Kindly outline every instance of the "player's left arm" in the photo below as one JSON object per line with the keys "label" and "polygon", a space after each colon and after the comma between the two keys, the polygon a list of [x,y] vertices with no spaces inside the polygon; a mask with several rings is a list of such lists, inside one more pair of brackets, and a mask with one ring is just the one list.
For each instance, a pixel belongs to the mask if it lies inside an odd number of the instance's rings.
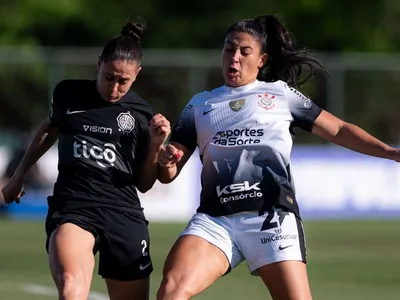
{"label": "player's left arm", "polygon": [[324,110],[323,109],[314,122],[312,129],[312,133],[326,140],[360,153],[372,156],[400,161],[400,155],[399,150],[389,146],[373,136],[361,128],[353,124],[344,121]]}
{"label": "player's left arm", "polygon": [[372,156],[400,161],[400,151],[389,146],[371,135],[356,125],[346,122],[317,106],[313,101],[294,88],[287,87],[285,90],[287,98],[294,121],[294,125],[299,127],[316,135],[323,139],[357,152]]}
{"label": "player's left arm", "polygon": [[[154,184],[158,176],[159,170],[158,159],[158,155],[170,133],[171,132],[170,123],[162,114],[157,114],[150,120],[150,126],[143,129],[142,134],[142,144],[138,143],[138,147],[142,147],[142,155],[135,158],[139,160],[140,170],[139,174],[136,178],[136,188],[142,193],[147,192]],[[147,143],[147,147],[143,145]],[[143,151],[143,149],[147,149],[147,151]]]}

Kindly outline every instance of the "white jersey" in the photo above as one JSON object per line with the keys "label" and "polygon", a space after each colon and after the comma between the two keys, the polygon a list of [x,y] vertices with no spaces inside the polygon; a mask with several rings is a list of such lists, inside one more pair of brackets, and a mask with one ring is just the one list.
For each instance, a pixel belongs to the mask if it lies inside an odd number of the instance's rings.
{"label": "white jersey", "polygon": [[198,145],[201,160],[203,164],[201,178],[202,190],[199,211],[214,216],[227,215],[244,211],[260,211],[260,213],[271,210],[274,205],[282,205],[299,215],[294,186],[290,168],[290,156],[293,142],[292,137],[292,128],[296,126],[310,131],[315,120],[321,111],[311,100],[282,81],[268,82],[256,81],[250,84],[236,88],[224,86],[195,95],[184,109],[172,132],[171,140],[193,151]]}

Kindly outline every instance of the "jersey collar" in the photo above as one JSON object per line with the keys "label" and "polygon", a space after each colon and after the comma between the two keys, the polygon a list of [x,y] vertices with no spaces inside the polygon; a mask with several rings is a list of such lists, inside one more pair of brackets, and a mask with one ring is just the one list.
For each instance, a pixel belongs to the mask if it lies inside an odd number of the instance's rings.
{"label": "jersey collar", "polygon": [[261,82],[257,80],[255,80],[255,81],[249,84],[243,86],[237,87],[232,87],[224,85],[225,86],[220,87],[220,91],[221,93],[236,94],[242,93],[250,90],[258,86]]}

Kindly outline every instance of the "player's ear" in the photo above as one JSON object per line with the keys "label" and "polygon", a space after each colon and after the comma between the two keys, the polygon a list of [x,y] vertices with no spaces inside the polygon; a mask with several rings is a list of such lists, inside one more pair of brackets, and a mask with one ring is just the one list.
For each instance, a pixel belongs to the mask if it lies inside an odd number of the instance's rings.
{"label": "player's ear", "polygon": [[261,69],[264,67],[268,59],[268,55],[269,54],[266,53],[262,54],[258,68]]}
{"label": "player's ear", "polygon": [[98,73],[100,68],[101,62],[101,58],[99,55],[97,63],[97,71]]}
{"label": "player's ear", "polygon": [[140,65],[137,69],[133,79],[133,83],[135,81],[138,75],[142,68]]}

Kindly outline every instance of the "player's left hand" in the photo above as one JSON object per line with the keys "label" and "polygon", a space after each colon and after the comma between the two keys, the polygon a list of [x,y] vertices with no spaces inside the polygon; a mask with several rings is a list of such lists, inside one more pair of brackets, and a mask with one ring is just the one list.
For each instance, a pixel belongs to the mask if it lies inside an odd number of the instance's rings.
{"label": "player's left hand", "polygon": [[150,122],[150,126],[151,142],[154,147],[161,148],[169,135],[171,131],[170,123],[164,116],[159,113],[152,118]]}

